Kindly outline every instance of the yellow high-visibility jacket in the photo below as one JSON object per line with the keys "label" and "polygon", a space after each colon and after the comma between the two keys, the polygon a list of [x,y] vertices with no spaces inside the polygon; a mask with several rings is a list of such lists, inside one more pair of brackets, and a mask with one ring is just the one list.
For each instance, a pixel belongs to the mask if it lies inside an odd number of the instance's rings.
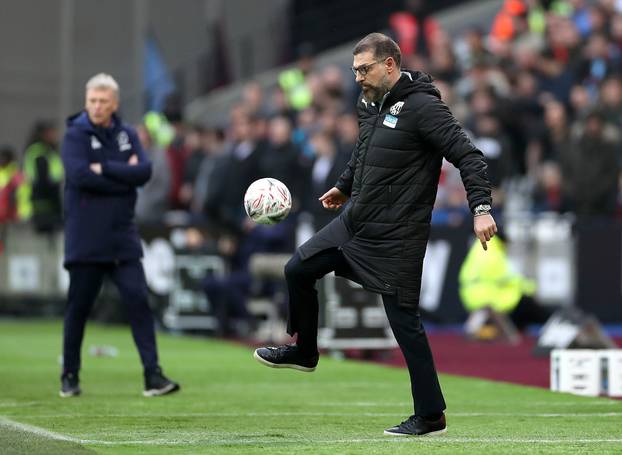
{"label": "yellow high-visibility jacket", "polygon": [[467,311],[472,312],[485,307],[489,307],[500,313],[509,313],[516,307],[523,295],[534,295],[536,288],[535,282],[522,276],[511,269],[504,242],[499,237],[494,237],[488,243],[488,250],[484,251],[479,241],[475,241],[469,251],[459,273],[459,291],[461,299]]}
{"label": "yellow high-visibility jacket", "polygon": [[312,101],[312,93],[310,88],[305,79],[305,76],[301,70],[297,68],[291,68],[280,73],[278,78],[279,84],[286,96],[289,103],[292,108],[298,111],[305,109],[311,105]]}

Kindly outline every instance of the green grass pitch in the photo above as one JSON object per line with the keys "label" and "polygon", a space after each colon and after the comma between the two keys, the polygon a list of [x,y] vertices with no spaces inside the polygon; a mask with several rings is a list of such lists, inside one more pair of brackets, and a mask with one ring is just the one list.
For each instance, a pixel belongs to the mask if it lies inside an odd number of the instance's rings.
{"label": "green grass pitch", "polygon": [[[88,325],[83,352],[82,397],[62,399],[58,396],[59,355],[61,346],[61,322],[0,320],[0,454],[42,453],[206,454],[402,454],[423,453],[446,454],[547,454],[622,453],[622,401],[557,394],[546,390],[445,375],[440,376],[448,405],[448,433],[439,437],[399,438],[384,436],[382,430],[405,419],[412,411],[407,372],[401,369],[322,357],[315,373],[269,369],[255,362],[249,347],[206,339],[161,335],[158,340],[165,373],[183,385],[180,394],[154,398],[142,398],[142,373],[128,328]],[[120,349],[117,358],[88,356],[89,345],[112,345]]]}

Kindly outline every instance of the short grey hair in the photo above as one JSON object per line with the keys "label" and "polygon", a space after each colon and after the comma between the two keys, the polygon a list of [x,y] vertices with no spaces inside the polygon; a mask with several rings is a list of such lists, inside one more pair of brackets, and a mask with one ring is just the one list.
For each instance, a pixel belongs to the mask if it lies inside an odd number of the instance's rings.
{"label": "short grey hair", "polygon": [[86,90],[97,89],[108,89],[112,90],[117,98],[119,98],[119,86],[115,79],[111,75],[104,73],[100,73],[90,78],[86,84]]}

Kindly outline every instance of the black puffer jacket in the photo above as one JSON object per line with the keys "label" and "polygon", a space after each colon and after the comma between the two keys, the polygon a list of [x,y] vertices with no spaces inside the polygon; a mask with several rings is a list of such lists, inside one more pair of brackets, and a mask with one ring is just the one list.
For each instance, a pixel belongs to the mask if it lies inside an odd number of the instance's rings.
{"label": "black puffer jacket", "polygon": [[399,80],[380,105],[368,101],[361,97],[358,102],[359,124],[359,138],[351,159],[335,186],[351,197],[348,206],[343,213],[300,248],[301,257],[305,259],[327,248],[340,247],[356,276],[347,276],[360,282],[366,289],[386,294],[397,294],[400,304],[411,307],[418,304],[424,255],[429,234],[431,214],[436,195],[443,157],[459,168],[467,193],[470,208],[491,203],[491,192],[482,153],[474,146],[441,99],[428,74],[417,72],[403,72]]}

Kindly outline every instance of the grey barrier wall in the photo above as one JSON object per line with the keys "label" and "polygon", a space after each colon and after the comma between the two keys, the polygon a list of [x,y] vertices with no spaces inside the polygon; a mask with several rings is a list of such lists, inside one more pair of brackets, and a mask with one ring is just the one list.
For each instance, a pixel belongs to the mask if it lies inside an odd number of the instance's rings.
{"label": "grey barrier wall", "polygon": [[[505,228],[510,241],[509,253],[516,270],[536,280],[538,287],[537,297],[545,304],[564,306],[575,304],[594,314],[604,322],[622,322],[622,292],[620,288],[622,228],[617,224],[581,225],[574,231],[570,221],[562,217],[542,216],[536,218],[525,217],[507,222]],[[184,230],[161,227],[155,229],[142,229],[145,257],[143,261],[149,286],[160,315],[179,328],[194,324],[198,320],[179,319],[183,313],[200,317],[210,314],[210,308],[201,292],[200,277],[208,273],[225,274],[227,267],[222,258],[210,251],[191,251],[183,244]],[[2,301],[28,301],[34,299],[63,301],[68,284],[67,273],[62,267],[63,246],[61,234],[40,237],[27,224],[3,226],[0,236],[4,248],[0,256],[0,314],[3,310]],[[421,307],[431,319],[443,323],[463,322],[467,316],[458,296],[458,273],[463,260],[474,239],[470,226],[458,227],[434,226],[425,259],[421,295]],[[104,293],[100,300],[110,298],[110,293]]]}
{"label": "grey barrier wall", "polygon": [[60,233],[48,235],[38,235],[29,224],[12,224],[0,226],[0,241],[3,247],[0,256],[0,302],[5,298],[20,298],[26,301],[32,298],[38,298],[61,299],[65,294],[68,284],[68,276],[62,266],[63,250],[63,239]]}

